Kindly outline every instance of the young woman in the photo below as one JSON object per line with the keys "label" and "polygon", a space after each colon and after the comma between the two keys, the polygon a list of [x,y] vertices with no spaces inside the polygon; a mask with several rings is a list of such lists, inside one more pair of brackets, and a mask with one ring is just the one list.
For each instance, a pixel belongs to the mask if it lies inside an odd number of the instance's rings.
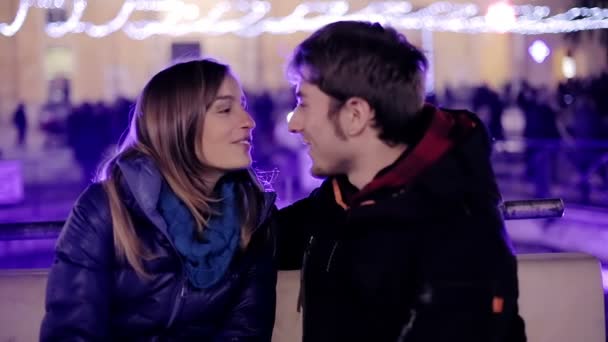
{"label": "young woman", "polygon": [[49,275],[46,299],[46,312],[41,329],[41,341],[141,341],[191,340],[208,341],[270,341],[274,322],[276,273],[273,262],[273,246],[268,223],[275,196],[264,191],[251,169],[251,136],[255,123],[247,111],[242,88],[227,66],[210,60],[197,60],[174,65],[156,74],[145,87],[138,100],[128,134],[115,155],[105,163],[96,182],[85,190],[76,203],[57,242],[55,261]]}

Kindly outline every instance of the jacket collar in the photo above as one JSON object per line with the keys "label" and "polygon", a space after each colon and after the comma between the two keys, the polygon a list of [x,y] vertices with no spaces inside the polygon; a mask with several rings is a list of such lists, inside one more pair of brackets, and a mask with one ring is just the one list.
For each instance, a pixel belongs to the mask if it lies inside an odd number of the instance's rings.
{"label": "jacket collar", "polygon": [[[138,157],[118,159],[117,164],[123,176],[123,181],[120,185],[126,198],[127,206],[134,210],[139,214],[150,220],[153,224],[164,231],[167,229],[166,224],[159,212],[157,208],[160,195],[163,177],[151,158],[143,156]],[[260,209],[260,217],[256,230],[260,225],[266,221],[276,200],[276,194],[273,192],[263,192],[263,197],[262,206]]]}

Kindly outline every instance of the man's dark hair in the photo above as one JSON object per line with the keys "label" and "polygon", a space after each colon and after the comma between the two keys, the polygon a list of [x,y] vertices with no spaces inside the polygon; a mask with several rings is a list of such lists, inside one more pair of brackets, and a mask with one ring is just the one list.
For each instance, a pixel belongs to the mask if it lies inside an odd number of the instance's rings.
{"label": "man's dark hair", "polygon": [[367,101],[375,111],[375,125],[379,130],[379,138],[391,144],[402,143],[411,143],[412,131],[417,124],[419,115],[424,104],[425,92],[425,76],[428,65],[427,59],[421,51],[407,41],[404,35],[389,27],[384,27],[377,23],[353,21],[342,21],[328,24],[315,32],[297,47],[288,65],[288,76],[293,80],[301,79],[317,86],[332,98],[330,117],[335,124],[337,112],[349,98],[359,97]]}

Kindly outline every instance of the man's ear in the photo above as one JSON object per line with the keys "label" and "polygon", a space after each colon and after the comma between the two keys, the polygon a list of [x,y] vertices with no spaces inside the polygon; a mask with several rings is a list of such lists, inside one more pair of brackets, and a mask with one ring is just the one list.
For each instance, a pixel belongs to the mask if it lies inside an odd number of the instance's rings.
{"label": "man's ear", "polygon": [[361,134],[368,126],[372,125],[375,115],[374,111],[367,101],[359,97],[352,97],[347,100],[343,106],[342,125],[344,132],[347,136],[356,136]]}

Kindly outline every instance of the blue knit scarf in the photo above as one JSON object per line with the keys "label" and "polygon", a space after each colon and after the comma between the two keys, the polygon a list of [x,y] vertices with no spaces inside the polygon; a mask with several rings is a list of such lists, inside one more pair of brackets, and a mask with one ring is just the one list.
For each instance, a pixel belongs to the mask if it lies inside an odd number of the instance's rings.
{"label": "blue knit scarf", "polygon": [[168,231],[177,250],[185,258],[185,270],[190,283],[198,289],[204,289],[212,287],[222,278],[227,271],[238,244],[240,236],[240,223],[235,195],[235,182],[226,181],[219,185],[219,194],[222,201],[212,204],[212,208],[219,214],[211,216],[206,227],[204,228],[202,241],[196,238],[195,220],[188,209],[164,181],[162,186],[158,206],[159,212],[166,222]]}

